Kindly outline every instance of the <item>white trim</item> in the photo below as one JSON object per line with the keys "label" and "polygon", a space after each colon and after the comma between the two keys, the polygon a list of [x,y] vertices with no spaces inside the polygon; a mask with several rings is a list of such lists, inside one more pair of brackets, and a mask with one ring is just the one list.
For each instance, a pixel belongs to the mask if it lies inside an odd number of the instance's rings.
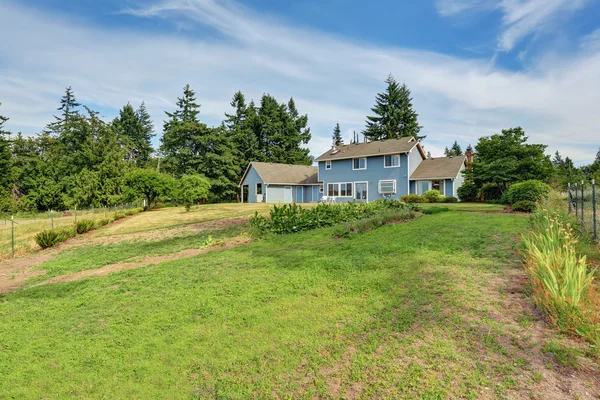
{"label": "white trim", "polygon": [[[388,155],[384,155],[383,157],[384,163],[384,168],[400,168],[401,166],[401,159],[400,154],[390,154]],[[398,165],[394,166],[386,166],[385,159],[387,157],[393,157],[396,156],[398,157]],[[408,161],[408,157],[407,155],[407,159]]]}
{"label": "white trim", "polygon": [[255,195],[258,195],[258,185],[261,184],[261,194],[265,194],[263,193],[262,193],[264,186],[263,182],[256,182],[255,187]]}
{"label": "white trim", "polygon": [[[397,180],[395,179],[386,179],[382,180],[379,180],[378,185],[378,190],[379,194],[388,195],[393,194],[397,194]],[[381,191],[381,186],[382,182],[393,182],[393,192],[385,192],[385,193]]]}
{"label": "white trim", "polygon": [[[367,157],[357,157],[352,159],[352,170],[367,170]],[[360,160],[363,159],[365,160],[365,166],[364,168],[360,168]],[[359,160],[359,168],[355,168],[354,162],[355,160]]]}
{"label": "white trim", "polygon": [[326,160],[325,163],[325,170],[331,170],[332,168],[332,160]]}
{"label": "white trim", "polygon": [[[407,154],[407,169],[406,173],[407,187],[407,195],[411,194],[410,191],[410,175],[409,177],[410,171],[410,154]],[[384,163],[385,165],[385,161],[384,159]],[[412,150],[411,151],[412,153]]]}
{"label": "white trim", "polygon": [[354,194],[353,199],[357,201],[356,196],[357,191],[356,188],[356,184],[366,184],[366,189],[367,197],[365,200],[365,202],[369,202],[369,182],[367,181],[358,181],[354,182]]}
{"label": "white trim", "polygon": [[[327,182],[327,186],[332,185],[337,185],[338,187],[338,195],[329,195],[329,191],[327,187],[327,193],[323,192],[324,196],[335,197],[344,197],[342,198],[350,197],[354,198],[354,192],[355,194],[353,182]],[[351,183],[353,192],[351,196],[345,195],[341,195],[341,185],[346,185]]]}

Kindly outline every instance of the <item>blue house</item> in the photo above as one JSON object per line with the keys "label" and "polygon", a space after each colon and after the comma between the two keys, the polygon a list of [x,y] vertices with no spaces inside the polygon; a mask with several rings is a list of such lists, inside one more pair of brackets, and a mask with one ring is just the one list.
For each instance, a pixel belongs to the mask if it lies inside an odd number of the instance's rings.
{"label": "blue house", "polygon": [[315,167],[251,162],[240,184],[244,201],[253,202],[315,202],[326,196],[338,202],[346,202],[350,201],[367,202],[383,198],[398,199],[409,193],[422,194],[431,189],[439,190],[442,195],[457,197],[457,189],[463,182],[462,172],[468,159],[464,156],[454,157],[427,158],[420,143],[411,137],[393,139],[337,146],[325,152],[315,160],[319,164]]}

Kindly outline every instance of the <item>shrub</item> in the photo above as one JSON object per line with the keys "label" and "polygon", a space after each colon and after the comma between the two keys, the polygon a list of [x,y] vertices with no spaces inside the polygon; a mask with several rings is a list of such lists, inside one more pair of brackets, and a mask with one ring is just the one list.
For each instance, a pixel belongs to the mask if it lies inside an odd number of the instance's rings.
{"label": "shrub", "polygon": [[513,204],[512,206],[512,210],[515,211],[527,212],[531,212],[535,211],[536,207],[536,203],[533,202],[528,200],[522,200],[524,201],[519,201]]}
{"label": "shrub", "polygon": [[336,227],[333,231],[333,236],[339,238],[346,238],[353,234],[360,233],[372,230],[389,223],[405,221],[414,218],[414,211],[408,208],[403,209],[392,209],[384,210],[373,216],[366,218],[347,222],[340,226]]}
{"label": "shrub", "polygon": [[411,204],[416,203],[427,203],[430,201],[425,196],[421,196],[416,194],[407,194],[409,195],[402,196],[401,199],[402,202]]}
{"label": "shrub", "polygon": [[37,233],[34,238],[37,244],[43,249],[55,246],[55,245],[68,239],[75,236],[77,231],[72,227],[62,227],[54,229],[44,230]]}
{"label": "shrub", "polygon": [[462,201],[478,201],[478,195],[479,191],[476,185],[472,183],[466,182],[457,189],[458,198]]}
{"label": "shrub", "polygon": [[424,209],[422,212],[423,214],[427,214],[432,215],[430,214],[435,214],[451,211],[446,207],[439,207],[435,206],[437,207],[432,207]]}
{"label": "shrub", "polygon": [[97,221],[97,226],[99,227],[104,226],[114,221],[113,220],[112,218],[103,218]]}
{"label": "shrub", "polygon": [[443,196],[441,201],[439,202],[444,203],[457,203],[458,201],[459,200],[455,197],[451,196]]}
{"label": "shrub", "polygon": [[426,197],[429,203],[436,203],[441,201],[442,197],[442,196],[439,191],[440,190],[427,190],[422,196]]}
{"label": "shrub", "polygon": [[522,251],[525,259],[526,269],[532,283],[534,300],[549,316],[552,321],[562,330],[581,335],[596,345],[600,344],[600,314],[592,286],[595,269],[587,269],[586,256],[579,256],[576,252],[577,237],[564,214],[543,210],[534,214],[531,219],[532,230],[522,236]]}
{"label": "shrub", "polygon": [[537,202],[548,198],[550,191],[550,187],[546,184],[540,181],[534,180],[530,180],[513,184],[508,190],[506,200],[511,204],[526,200],[533,202]]}
{"label": "shrub", "polygon": [[480,193],[480,197],[483,197],[483,201],[497,200],[501,200],[503,193],[501,189],[497,184],[493,183],[487,183],[482,186]]}
{"label": "shrub", "polygon": [[126,217],[125,213],[121,212],[115,212],[113,215],[113,220],[117,220],[122,219]]}
{"label": "shrub", "polygon": [[82,219],[76,222],[76,231],[78,234],[82,234],[87,232],[95,228],[96,225],[94,220],[88,219]]}

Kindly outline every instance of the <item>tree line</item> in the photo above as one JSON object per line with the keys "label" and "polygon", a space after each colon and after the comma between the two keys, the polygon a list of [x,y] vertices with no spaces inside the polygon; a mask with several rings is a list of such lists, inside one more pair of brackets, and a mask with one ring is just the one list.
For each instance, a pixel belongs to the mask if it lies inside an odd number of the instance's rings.
{"label": "tree line", "polygon": [[[293,99],[280,103],[273,96],[265,94],[258,105],[251,100],[248,104],[242,92],[235,93],[231,103],[232,109],[219,126],[210,127],[200,119],[200,105],[197,101],[195,92],[187,84],[177,101],[175,110],[166,111],[163,132],[158,149],[153,149],[154,126],[143,101],[137,108],[128,103],[119,111],[119,115],[111,121],[103,121],[98,112],[78,102],[71,87],[66,89],[53,120],[38,134],[33,136],[13,135],[3,127],[9,117],[0,115],[0,211],[58,210],[76,207],[81,208],[109,206],[136,199],[154,200],[160,197],[174,199],[181,190],[174,190],[199,179],[205,179],[210,190],[206,196],[181,196],[176,200],[191,201],[203,200],[218,202],[236,200],[237,184],[249,161],[259,161],[308,165],[313,162],[306,145],[311,137],[307,116],[299,112]],[[148,190],[149,185],[154,185],[156,190]]]}

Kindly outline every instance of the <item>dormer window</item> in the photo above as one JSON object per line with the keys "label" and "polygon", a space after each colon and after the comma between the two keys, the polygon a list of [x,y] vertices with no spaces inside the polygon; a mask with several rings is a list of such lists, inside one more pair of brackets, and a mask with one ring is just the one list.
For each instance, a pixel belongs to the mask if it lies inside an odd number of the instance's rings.
{"label": "dormer window", "polygon": [[353,170],[362,170],[367,169],[367,159],[363,157],[364,158],[357,158],[353,159]]}
{"label": "dormer window", "polygon": [[387,168],[395,168],[400,167],[400,155],[387,155],[385,156],[384,157],[384,167]]}
{"label": "dormer window", "polygon": [[331,170],[332,168],[332,162],[330,161],[326,161],[325,164],[325,169],[327,170]]}

